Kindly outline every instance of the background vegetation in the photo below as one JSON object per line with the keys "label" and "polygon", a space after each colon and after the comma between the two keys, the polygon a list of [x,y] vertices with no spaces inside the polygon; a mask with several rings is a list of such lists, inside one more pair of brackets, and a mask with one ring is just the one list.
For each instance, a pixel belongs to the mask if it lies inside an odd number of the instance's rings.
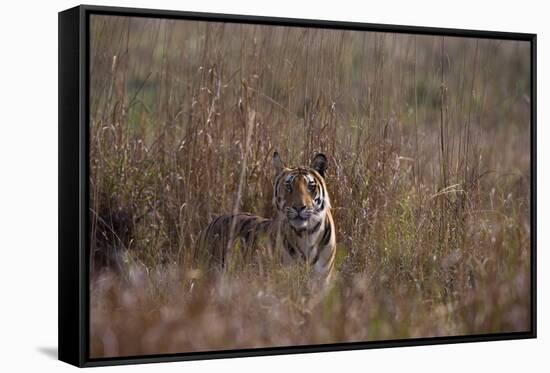
{"label": "background vegetation", "polygon": [[[278,346],[520,331],[530,329],[530,94],[529,43],[523,42],[398,34],[131,18],[93,15],[91,22],[90,166],[91,282],[91,357],[98,357]],[[307,164],[318,150],[329,156],[328,184],[337,228],[338,277],[324,296],[310,290],[301,267],[278,267],[259,260],[229,269],[221,276],[212,276],[189,261],[200,233],[215,214],[239,210],[271,217],[272,154],[277,149],[290,164]],[[248,112],[256,112],[255,122],[247,122]]]}

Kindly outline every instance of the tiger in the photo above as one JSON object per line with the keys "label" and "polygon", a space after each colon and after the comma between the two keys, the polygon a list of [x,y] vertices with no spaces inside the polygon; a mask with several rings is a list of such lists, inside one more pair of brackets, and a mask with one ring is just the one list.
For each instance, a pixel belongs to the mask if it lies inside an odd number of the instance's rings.
{"label": "tiger", "polygon": [[273,196],[272,203],[276,211],[275,217],[266,218],[247,213],[222,214],[211,222],[203,233],[200,247],[207,251],[209,265],[222,268],[226,265],[228,255],[236,241],[244,252],[256,250],[261,246],[266,247],[270,256],[279,255],[283,264],[303,263],[314,276],[330,281],[334,271],[336,251],[336,233],[334,221],[331,212],[331,204],[325,181],[328,160],[323,153],[316,154],[309,167],[286,167],[277,151],[273,153],[272,163],[276,174],[273,186]]}

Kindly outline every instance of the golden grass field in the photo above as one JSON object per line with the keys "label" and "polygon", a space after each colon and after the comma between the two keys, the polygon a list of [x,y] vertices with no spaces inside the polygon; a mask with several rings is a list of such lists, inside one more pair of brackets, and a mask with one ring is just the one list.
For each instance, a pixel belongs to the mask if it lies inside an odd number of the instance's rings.
{"label": "golden grass field", "polygon": [[[530,329],[530,50],[527,42],[433,36],[198,22],[93,15],[91,19],[90,100],[90,231],[91,243],[90,326],[91,358],[169,353],[524,331]],[[215,215],[236,210],[272,217],[271,197],[274,174],[270,158],[276,149],[289,164],[306,165],[317,151],[329,156],[327,183],[337,232],[337,277],[323,294],[308,286],[306,268],[251,262],[229,267],[218,276],[190,261],[201,232]],[[247,113],[256,112],[255,122],[247,126]]]}

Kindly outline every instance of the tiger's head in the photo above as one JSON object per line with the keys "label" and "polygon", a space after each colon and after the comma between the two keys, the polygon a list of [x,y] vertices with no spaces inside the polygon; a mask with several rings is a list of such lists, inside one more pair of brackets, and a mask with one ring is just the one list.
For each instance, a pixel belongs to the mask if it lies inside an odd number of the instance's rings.
{"label": "tiger's head", "polygon": [[287,220],[290,225],[297,231],[302,231],[315,226],[323,219],[330,206],[330,200],[328,195],[324,178],[328,162],[326,156],[321,153],[317,154],[313,159],[309,167],[286,167],[276,151],[273,156],[273,162],[276,172],[276,176],[274,184],[273,203],[277,210],[280,217]]}

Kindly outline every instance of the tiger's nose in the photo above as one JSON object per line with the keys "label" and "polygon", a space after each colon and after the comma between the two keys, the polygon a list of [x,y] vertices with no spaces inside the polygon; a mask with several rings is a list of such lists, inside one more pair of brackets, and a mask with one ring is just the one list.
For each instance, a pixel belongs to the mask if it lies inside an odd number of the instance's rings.
{"label": "tiger's nose", "polygon": [[297,210],[295,211],[299,213],[305,210],[306,208],[306,206],[304,205],[300,205],[302,206],[295,206],[294,209]]}

